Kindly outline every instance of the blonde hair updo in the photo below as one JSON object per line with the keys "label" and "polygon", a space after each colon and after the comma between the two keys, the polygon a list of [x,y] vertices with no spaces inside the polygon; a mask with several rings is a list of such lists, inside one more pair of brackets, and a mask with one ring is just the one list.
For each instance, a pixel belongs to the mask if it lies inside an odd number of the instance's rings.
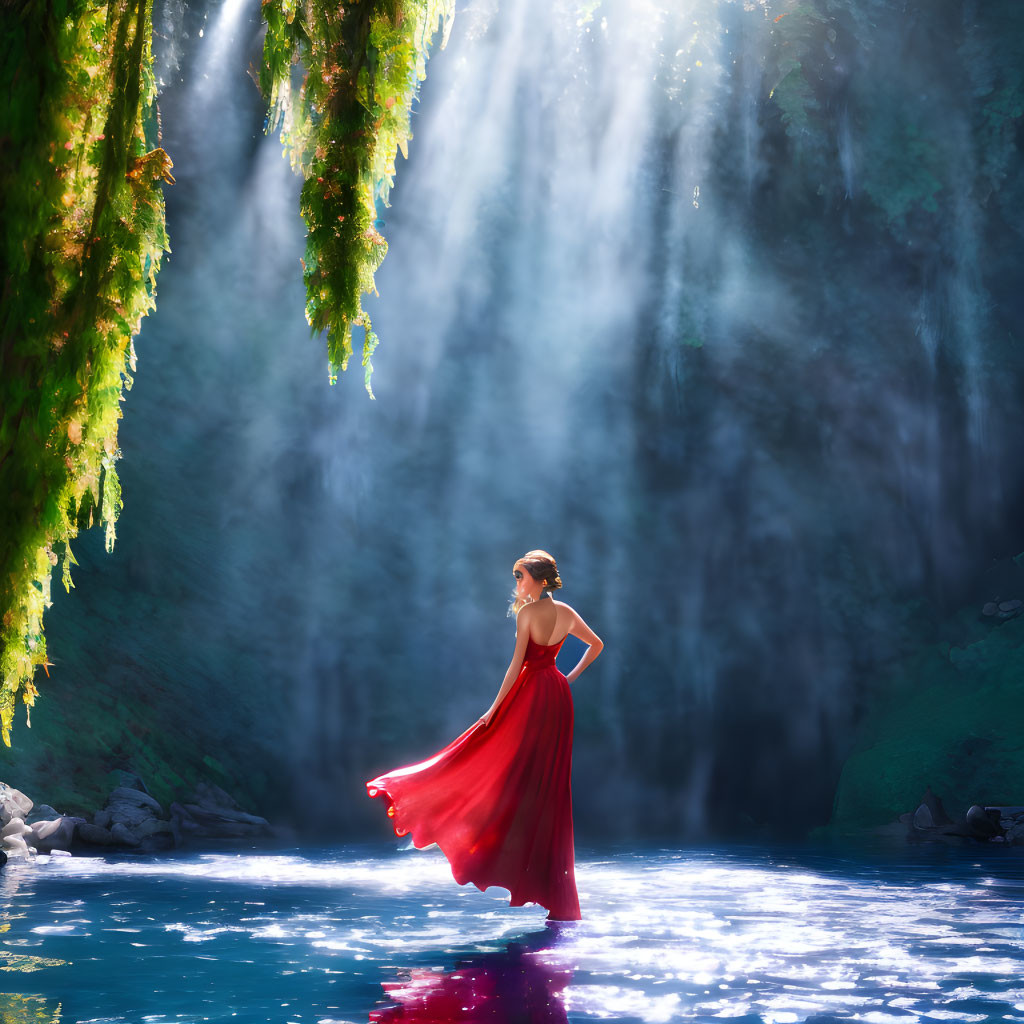
{"label": "blonde hair updo", "polygon": [[[526,553],[515,562],[514,567],[521,567],[530,574],[533,579],[543,584],[544,591],[549,592],[562,587],[562,583],[554,557],[546,551],[539,549],[535,549]],[[515,596],[510,606],[508,616],[515,616],[526,602],[521,598]]]}

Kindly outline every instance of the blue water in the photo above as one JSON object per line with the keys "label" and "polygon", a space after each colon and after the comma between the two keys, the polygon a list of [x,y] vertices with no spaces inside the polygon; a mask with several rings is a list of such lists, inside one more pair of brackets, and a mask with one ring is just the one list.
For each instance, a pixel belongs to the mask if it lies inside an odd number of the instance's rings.
{"label": "blue water", "polygon": [[440,853],[367,845],[150,856],[40,857],[36,864],[10,863],[0,874],[0,1020],[82,1022],[290,1021],[313,1024],[378,1021],[695,1021],[794,1022],[851,1019],[875,1022],[1024,1021],[1024,858],[1019,851],[934,847],[842,854],[832,850],[723,846],[689,849],[576,849],[583,922],[546,927],[541,907],[507,908],[504,891],[457,887]]}

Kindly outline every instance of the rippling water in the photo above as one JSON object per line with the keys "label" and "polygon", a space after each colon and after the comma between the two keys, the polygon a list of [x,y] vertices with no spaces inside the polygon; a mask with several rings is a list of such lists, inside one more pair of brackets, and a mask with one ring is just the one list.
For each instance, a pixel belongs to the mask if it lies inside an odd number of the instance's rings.
{"label": "rippling water", "polygon": [[583,922],[546,927],[541,907],[507,908],[504,891],[457,887],[440,852],[354,847],[206,853],[167,857],[40,858],[35,866],[12,862],[1,873],[0,1021],[104,1022],[265,1021],[283,1022],[510,1021],[666,1021],[823,1022],[834,1018],[870,1021],[1024,1021],[1024,858],[1019,851],[921,847],[896,853],[865,850],[847,856],[826,850],[729,846],[680,850],[576,850]]}

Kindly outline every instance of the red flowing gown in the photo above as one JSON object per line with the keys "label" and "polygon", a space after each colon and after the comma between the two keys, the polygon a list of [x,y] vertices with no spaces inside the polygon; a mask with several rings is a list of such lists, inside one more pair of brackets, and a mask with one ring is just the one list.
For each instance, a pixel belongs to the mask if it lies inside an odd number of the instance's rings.
{"label": "red flowing gown", "polygon": [[575,880],[571,790],[573,706],[569,683],[554,662],[562,643],[543,645],[528,640],[523,664],[510,690],[486,726],[477,722],[428,760],[382,774],[367,783],[368,796],[384,798],[396,836],[411,835],[414,846],[421,849],[436,843],[450,862],[454,878],[459,885],[471,882],[483,891],[491,885],[508,889],[511,907],[534,903],[545,907],[551,920],[579,920],[581,916]]}

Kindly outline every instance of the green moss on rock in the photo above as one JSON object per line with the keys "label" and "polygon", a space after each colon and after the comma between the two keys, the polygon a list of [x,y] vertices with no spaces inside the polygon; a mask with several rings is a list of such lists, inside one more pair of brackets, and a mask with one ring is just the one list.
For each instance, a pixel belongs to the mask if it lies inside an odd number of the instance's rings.
{"label": "green moss on rock", "polygon": [[879,700],[861,726],[859,741],[844,765],[837,790],[831,827],[840,830],[879,826],[915,809],[928,785],[940,797],[951,816],[963,815],[971,804],[1024,804],[1024,616],[991,627],[981,639],[963,646],[936,645],[904,663],[891,679],[889,696]]}

